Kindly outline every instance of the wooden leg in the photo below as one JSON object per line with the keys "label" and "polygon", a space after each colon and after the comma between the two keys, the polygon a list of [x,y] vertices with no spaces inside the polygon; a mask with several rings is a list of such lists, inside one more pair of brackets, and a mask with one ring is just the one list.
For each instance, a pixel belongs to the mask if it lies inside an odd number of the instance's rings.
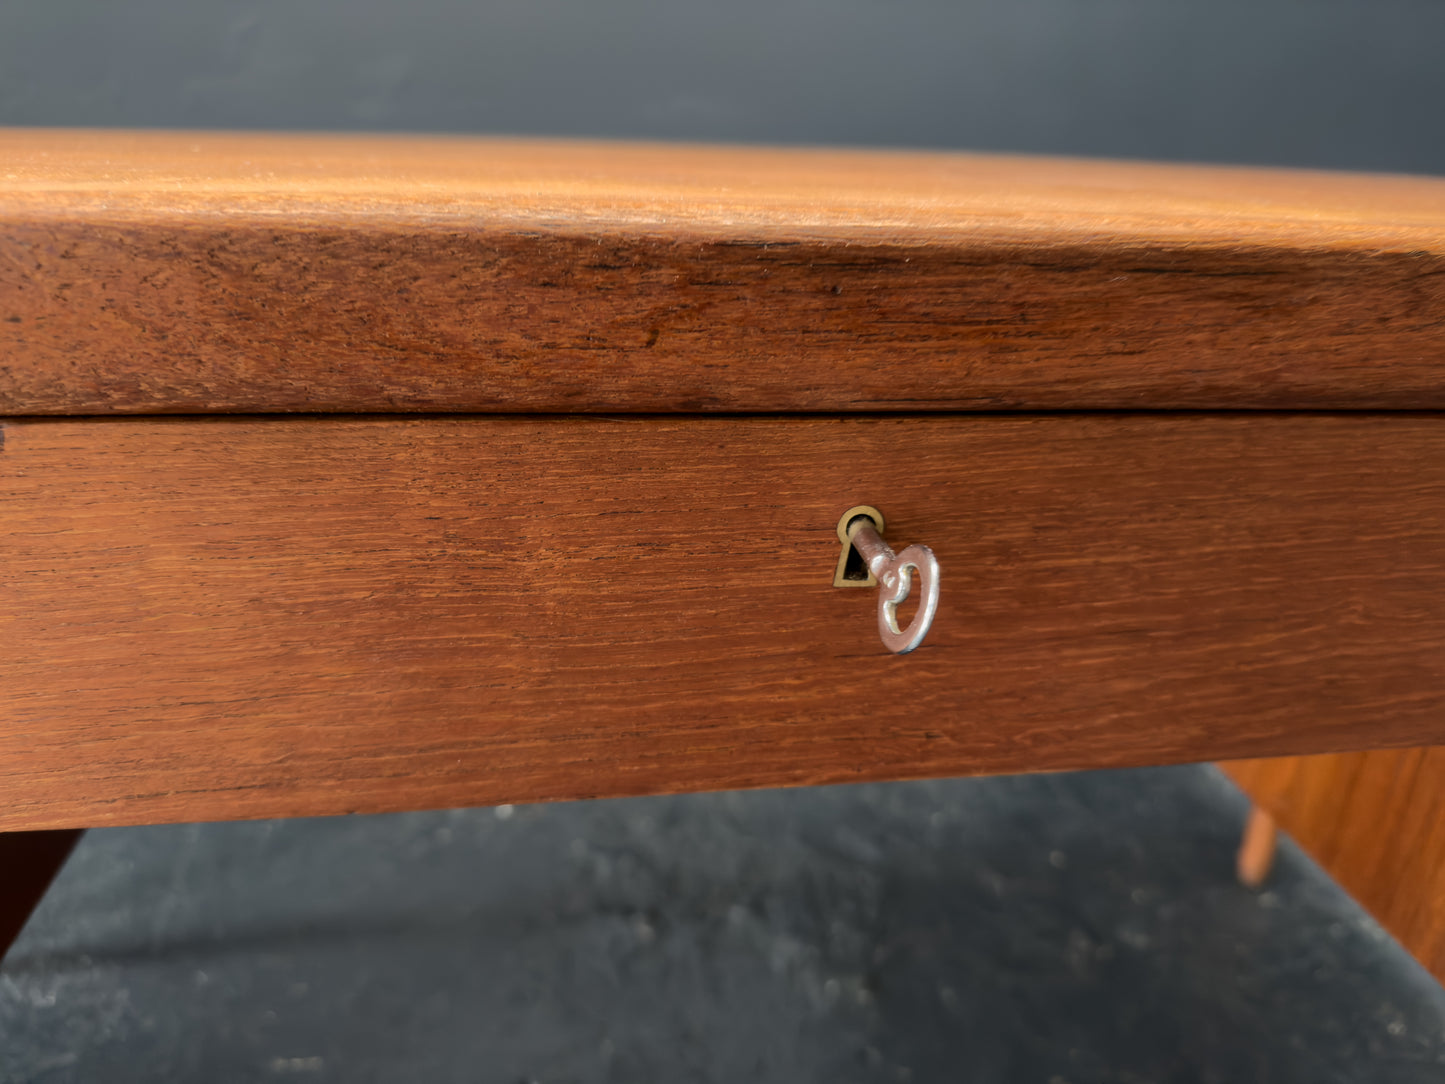
{"label": "wooden leg", "polygon": [[0,832],[0,961],[6,954],[82,834],[82,830]]}
{"label": "wooden leg", "polygon": [[1233,762],[1222,766],[1256,806],[1269,809],[1282,829],[1441,981],[1445,983],[1445,745],[1437,747],[1380,750]]}
{"label": "wooden leg", "polygon": [[1261,807],[1253,806],[1247,821],[1237,856],[1237,876],[1241,883],[1250,888],[1259,888],[1267,878],[1272,867],[1277,841],[1277,827],[1273,817]]}

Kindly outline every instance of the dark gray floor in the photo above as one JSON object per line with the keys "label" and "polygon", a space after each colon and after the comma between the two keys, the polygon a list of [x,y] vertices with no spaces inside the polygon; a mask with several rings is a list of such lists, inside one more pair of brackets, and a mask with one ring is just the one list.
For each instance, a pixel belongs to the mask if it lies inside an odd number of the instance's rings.
{"label": "dark gray floor", "polygon": [[1445,1079],[1445,993],[1308,861],[1287,847],[1268,892],[1242,890],[1230,873],[1244,802],[1213,768],[1176,769],[715,795],[377,817],[97,831],[86,838],[0,975],[0,1080],[19,1081],[532,1081],[1145,1082],[1438,1082]]}

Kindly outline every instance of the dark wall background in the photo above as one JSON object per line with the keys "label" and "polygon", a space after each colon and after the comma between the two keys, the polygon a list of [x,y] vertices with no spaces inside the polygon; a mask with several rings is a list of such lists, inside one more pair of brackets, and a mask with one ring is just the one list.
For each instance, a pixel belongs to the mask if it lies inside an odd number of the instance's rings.
{"label": "dark wall background", "polygon": [[715,140],[902,145],[1168,158],[1445,173],[1445,4],[1429,0],[542,0],[129,0],[0,0],[0,124],[430,130]]}

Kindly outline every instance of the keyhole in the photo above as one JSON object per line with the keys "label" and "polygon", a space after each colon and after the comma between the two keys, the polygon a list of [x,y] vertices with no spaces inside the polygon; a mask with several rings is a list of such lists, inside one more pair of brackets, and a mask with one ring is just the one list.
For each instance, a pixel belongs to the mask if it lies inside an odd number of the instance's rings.
{"label": "keyhole", "polygon": [[866,584],[871,575],[862,557],[851,544],[846,546],[843,558],[844,564],[842,579],[846,581]]}
{"label": "keyhole", "polygon": [[884,529],[884,518],[878,510],[870,506],[856,506],[843,514],[838,523],[837,532],[842,547],[836,569],[833,583],[834,587],[870,587],[876,585],[876,581],[861,556],[851,543],[848,536],[848,528],[859,518],[871,519],[876,529],[881,535]]}

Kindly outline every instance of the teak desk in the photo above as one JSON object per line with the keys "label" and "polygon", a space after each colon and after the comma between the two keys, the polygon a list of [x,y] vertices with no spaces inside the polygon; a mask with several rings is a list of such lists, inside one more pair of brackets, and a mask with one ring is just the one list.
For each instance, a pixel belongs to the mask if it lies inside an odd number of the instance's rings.
{"label": "teak desk", "polygon": [[[1333,753],[1445,742],[1445,417],[1445,180],[960,155],[436,139],[33,131],[0,132],[0,794],[0,830],[34,858],[32,888],[79,828],[93,825],[357,812],[690,790]],[[881,648],[868,593],[834,588],[839,513],[861,503],[883,510],[889,541],[930,545],[943,567],[941,606],[927,641],[907,658]],[[1427,930],[1445,932],[1445,893],[1396,868],[1391,891],[1411,884]],[[1262,801],[1291,824],[1285,787],[1248,768]],[[1445,822],[1430,817],[1413,853],[1445,851]],[[1411,942],[1439,970],[1439,940]]]}

